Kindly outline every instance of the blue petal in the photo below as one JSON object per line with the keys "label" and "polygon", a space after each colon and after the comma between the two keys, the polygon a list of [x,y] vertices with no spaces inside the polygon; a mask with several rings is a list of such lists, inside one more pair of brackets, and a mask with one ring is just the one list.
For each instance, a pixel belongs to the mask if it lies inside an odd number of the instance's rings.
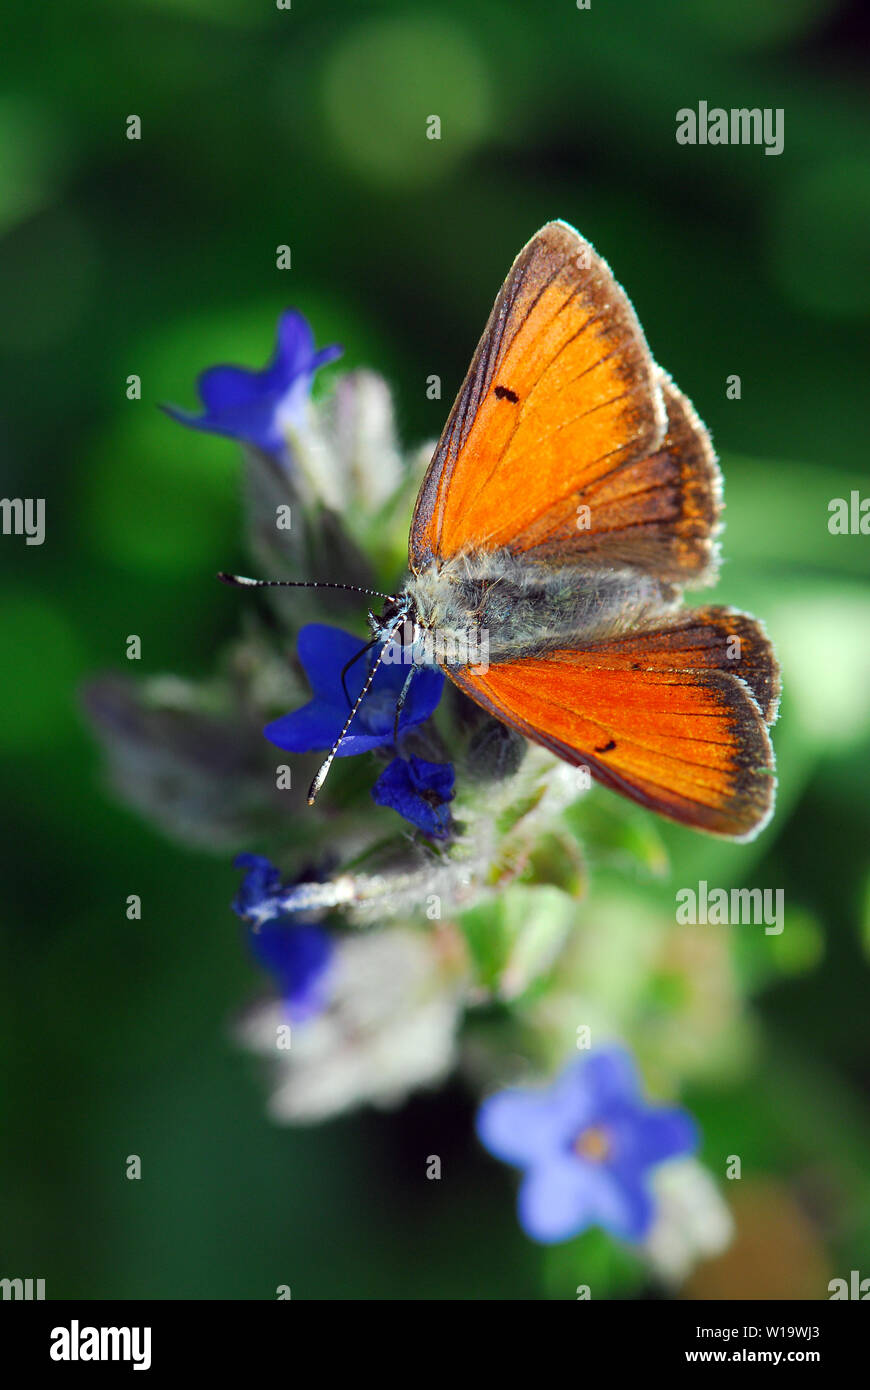
{"label": "blue petal", "polygon": [[451,763],[434,763],[412,756],[408,761],[412,783],[418,791],[429,791],[443,801],[452,799],[454,792],[455,774]]}
{"label": "blue petal", "polygon": [[333,952],[333,942],[328,933],[316,925],[290,925],[279,922],[270,922],[248,933],[249,945],[257,961],[272,974],[283,999],[291,1008],[294,1017],[300,1020],[320,1011],[326,1001],[326,974]]}
{"label": "blue petal", "polygon": [[289,713],[269,723],[264,730],[265,737],[278,747],[289,752],[300,753],[328,750],[341,730],[343,721],[341,711],[332,706],[314,700],[297,710]]}
{"label": "blue petal", "polygon": [[243,868],[264,873],[275,874],[279,872],[267,857],[247,852],[242,852],[237,855],[233,861],[233,868]]}
{"label": "blue petal", "polygon": [[584,1080],[594,1098],[597,1112],[603,1117],[611,1110],[621,1113],[625,1107],[641,1101],[640,1077],[631,1054],[623,1048],[617,1047],[600,1048],[588,1056],[583,1073]]}
{"label": "blue petal", "polygon": [[275,410],[271,401],[256,401],[247,406],[215,412],[209,411],[198,417],[171,406],[162,406],[164,412],[179,423],[194,429],[244,441],[252,444],[268,453],[279,453],[284,447],[284,436],[275,425]]}
{"label": "blue petal", "polygon": [[318,369],[341,356],[344,349],[338,345],[332,345],[318,352],[314,352],[314,338],[308,321],[296,310],[286,310],[279,321],[277,349],[272,361],[261,375],[263,383],[274,394],[284,396],[288,389],[299,383],[304,384],[304,395],[308,393],[315,373]]}
{"label": "blue petal", "polygon": [[198,392],[207,411],[216,415],[222,411],[248,407],[262,398],[261,378],[258,373],[242,368],[229,365],[220,365],[208,369],[201,374],[198,380]]}
{"label": "blue petal", "polygon": [[521,1185],[518,1200],[518,1213],[521,1226],[530,1237],[542,1243],[553,1243],[568,1240],[589,1226],[595,1218],[594,1188],[595,1179],[586,1166],[568,1155],[558,1155],[530,1169]]}
{"label": "blue petal", "polygon": [[312,367],[315,371],[322,366],[327,365],[343,355],[344,348],[339,345],[331,345],[315,354],[312,360]]}
{"label": "blue petal", "polygon": [[526,1233],[539,1242],[552,1243],[571,1239],[590,1226],[599,1226],[617,1238],[634,1242],[642,1240],[651,1227],[654,1216],[654,1203],[648,1190],[640,1183],[624,1184],[606,1165],[583,1161],[575,1156],[561,1154],[535,1166],[529,1171],[520,1188],[518,1210],[520,1223]]}
{"label": "blue petal", "polygon": [[[327,624],[311,623],[301,628],[297,640],[297,653],[314,695],[330,702],[346,704],[341,682],[341,672],[346,663],[366,645],[364,640],[339,628]],[[361,689],[367,672],[363,656],[347,674],[348,691],[353,700]]]}
{"label": "blue petal", "polygon": [[627,1117],[615,1127],[615,1146],[621,1162],[631,1162],[640,1169],[650,1167],[678,1156],[694,1152],[698,1148],[699,1136],[697,1126],[692,1116],[684,1110],[677,1108],[656,1107],[637,1111],[634,1115]]}
{"label": "blue petal", "polygon": [[[272,743],[286,751],[298,753],[329,750],[341,732],[349,712],[348,708],[322,703],[315,700],[298,710],[289,713],[265,726],[264,734]],[[361,711],[351,730],[344,738],[336,754],[337,757],[348,757],[381,747],[392,740],[392,726],[380,734],[354,733],[353,730],[361,720]]]}
{"label": "blue petal", "polygon": [[281,877],[279,870],[265,857],[248,853],[238,854],[234,861],[234,867],[248,870],[247,871],[231,907],[242,918],[248,917],[265,896],[275,892],[280,887]]}
{"label": "blue petal", "polygon": [[655,1212],[654,1201],[644,1182],[634,1178],[626,1179],[607,1164],[589,1165],[594,1171],[590,1175],[590,1194],[594,1224],[600,1226],[616,1238],[632,1242],[640,1241],[647,1235],[653,1223]]}
{"label": "blue petal", "polygon": [[287,309],[279,318],[275,356],[262,375],[271,387],[281,388],[300,374],[308,374],[312,370],[314,355],[314,339],[312,330],[306,318],[297,310]]}
{"label": "blue petal", "polygon": [[484,1100],[477,1113],[476,1126],[479,1139],[493,1155],[517,1166],[525,1166],[546,1160],[564,1151],[579,1131],[570,1109],[565,1106],[563,1096],[554,1095],[553,1088],[546,1091],[516,1089],[500,1092]]}
{"label": "blue petal", "polygon": [[548,1093],[554,1108],[560,1116],[566,1141],[572,1143],[581,1130],[599,1120],[600,1102],[591,1078],[595,1072],[590,1073],[591,1055],[584,1053],[567,1064],[552,1084]]}
{"label": "blue petal", "polygon": [[390,807],[433,838],[444,839],[450,834],[451,820],[448,802],[453,798],[454,770],[450,764],[436,764],[414,757],[409,760],[397,757],[389,764],[372,788],[372,796],[377,804]]}

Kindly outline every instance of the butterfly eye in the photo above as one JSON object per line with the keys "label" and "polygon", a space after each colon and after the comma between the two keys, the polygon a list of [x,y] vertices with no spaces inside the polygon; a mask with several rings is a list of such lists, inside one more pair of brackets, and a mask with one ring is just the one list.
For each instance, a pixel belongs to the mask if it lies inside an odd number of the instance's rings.
{"label": "butterfly eye", "polygon": [[399,603],[394,600],[388,600],[385,604],[379,619],[376,619],[380,628],[392,624],[399,615],[401,610]]}

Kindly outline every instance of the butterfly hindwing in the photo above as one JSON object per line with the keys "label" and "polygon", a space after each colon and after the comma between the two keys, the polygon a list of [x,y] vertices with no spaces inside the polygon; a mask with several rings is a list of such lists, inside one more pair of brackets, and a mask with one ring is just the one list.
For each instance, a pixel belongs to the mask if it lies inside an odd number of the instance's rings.
{"label": "butterfly hindwing", "polygon": [[678,821],[734,838],[751,838],[769,819],[775,792],[774,761],[766,723],[775,717],[779,677],[769,641],[755,619],[726,609],[707,608],[678,614],[654,629],[594,643],[583,650],[562,649],[490,666],[486,672],[464,667],[447,671],[456,684],[492,714],[576,766],[586,765],[596,779],[643,805]]}

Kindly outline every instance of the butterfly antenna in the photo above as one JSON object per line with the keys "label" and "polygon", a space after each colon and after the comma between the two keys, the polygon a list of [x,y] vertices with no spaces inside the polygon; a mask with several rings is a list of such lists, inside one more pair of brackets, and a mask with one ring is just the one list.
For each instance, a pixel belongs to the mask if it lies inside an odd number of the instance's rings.
{"label": "butterfly antenna", "polygon": [[396,596],[351,584],[313,581],[262,580],[219,572],[217,578],[228,585],[243,588],[286,587],[323,588],[346,590],[394,601]]}
{"label": "butterfly antenna", "polygon": [[364,698],[370,689],[375,675],[384,658],[384,654],[400,624],[396,624],[386,635],[381,650],[370,671],[341,731],[313,780],[307,796],[308,805],[312,806],[325,781],[333,761]]}

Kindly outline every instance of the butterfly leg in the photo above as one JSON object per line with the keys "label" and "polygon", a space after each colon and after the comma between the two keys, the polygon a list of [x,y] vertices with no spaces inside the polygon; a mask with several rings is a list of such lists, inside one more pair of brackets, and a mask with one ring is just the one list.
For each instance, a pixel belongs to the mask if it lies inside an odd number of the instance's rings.
{"label": "butterfly leg", "polygon": [[419,668],[416,664],[412,664],[396,702],[393,735],[393,742],[397,742],[400,716],[406,701],[412,680],[415,674]]}
{"label": "butterfly leg", "polygon": [[348,708],[352,708],[353,704],[346,683],[346,674],[359,658],[372,649],[377,644],[378,638],[363,646],[344,666],[341,672],[341,682],[347,700]]}

